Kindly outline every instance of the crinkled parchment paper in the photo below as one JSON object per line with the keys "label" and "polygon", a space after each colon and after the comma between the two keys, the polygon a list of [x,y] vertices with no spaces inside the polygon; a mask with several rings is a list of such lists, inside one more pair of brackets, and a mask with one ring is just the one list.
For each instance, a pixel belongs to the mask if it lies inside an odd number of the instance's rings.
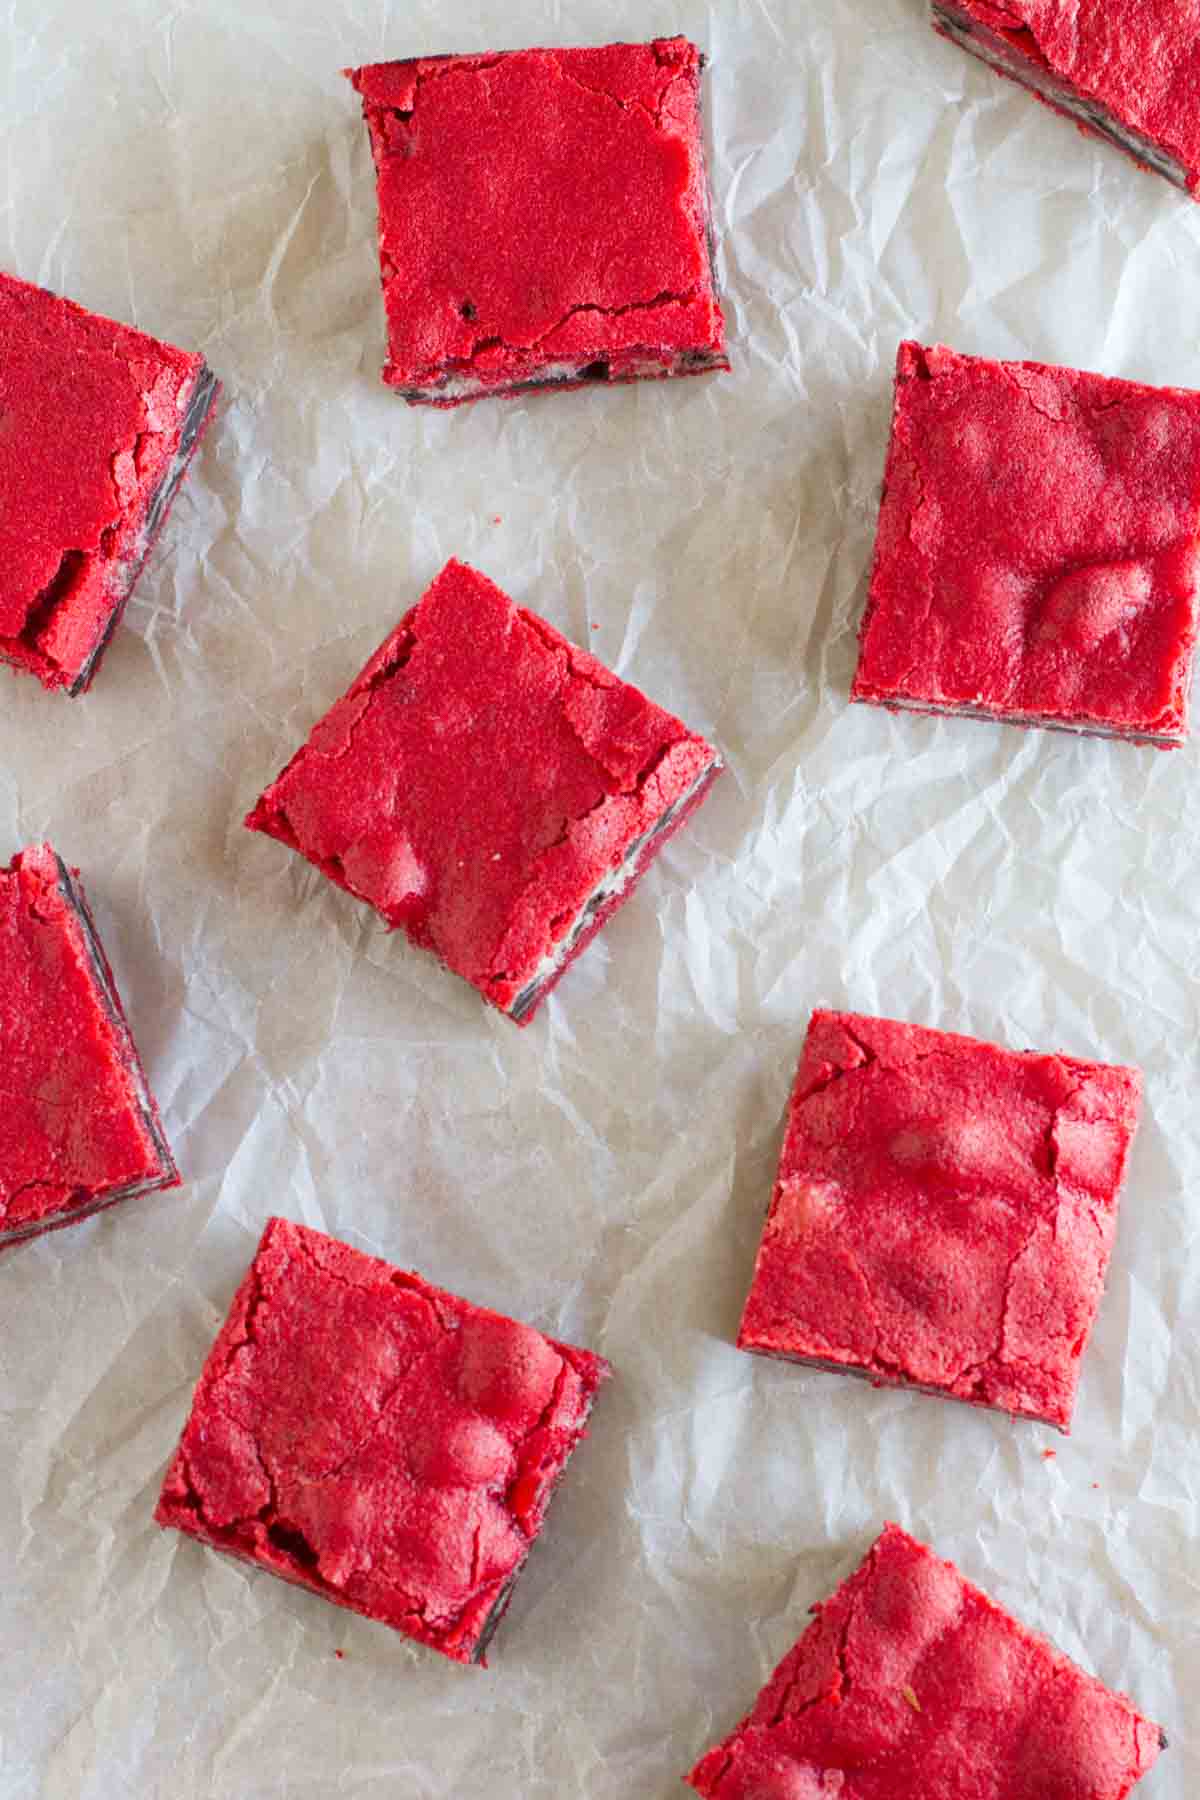
{"label": "crinkled parchment paper", "polygon": [[[666,1800],[701,1749],[738,1719],[773,1663],[891,1515],[1172,1729],[1146,1800],[1194,1800],[1200,1789],[1200,1197],[1200,741],[1176,753],[847,708],[899,335],[1199,386],[1200,211],[932,37],[919,0],[458,0],[8,0],[0,49],[0,264],[208,355],[228,394],[92,695],[71,705],[7,675],[0,684],[0,855],[46,834],[83,870],[188,1185],[0,1258],[0,1793],[4,1800],[212,1800],[393,1795],[405,1800]],[[733,1348],[804,1026],[813,1004],[853,1005],[1004,1041],[1140,1063],[1148,1100],[1073,1438],[740,1355]],[[455,1668],[377,1627],[154,1528],[150,1511],[200,1365],[267,1214],[279,1210],[608,1355],[617,1368],[483,1673]],[[730,772],[529,1030],[520,1033],[292,855],[240,828],[243,810],[448,556],[462,555],[722,745]],[[713,171],[734,368],[728,377],[419,413],[384,391],[369,149],[342,66],[387,55],[637,38],[682,29],[708,48]]]}

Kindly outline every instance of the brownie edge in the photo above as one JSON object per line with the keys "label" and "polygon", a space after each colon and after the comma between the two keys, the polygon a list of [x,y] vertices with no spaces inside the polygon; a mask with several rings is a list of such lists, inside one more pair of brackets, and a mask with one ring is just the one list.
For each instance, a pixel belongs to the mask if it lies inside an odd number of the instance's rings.
{"label": "brownie edge", "polygon": [[164,525],[219,398],[222,384],[206,362],[199,370],[187,405],[178,446],[164,477],[150,497],[131,554],[116,566],[114,577],[115,604],[94,647],[74,681],[66,690],[68,697],[77,698],[88,690],[104,655],[123,618],[127,606]]}

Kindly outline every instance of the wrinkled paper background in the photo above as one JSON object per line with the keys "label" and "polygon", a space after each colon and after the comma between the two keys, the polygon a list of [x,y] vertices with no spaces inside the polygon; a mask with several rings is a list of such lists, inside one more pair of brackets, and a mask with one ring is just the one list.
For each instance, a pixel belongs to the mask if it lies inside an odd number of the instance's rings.
{"label": "wrinkled paper background", "polygon": [[[9,0],[0,52],[0,262],[208,356],[228,393],[92,696],[72,705],[6,675],[0,685],[0,854],[47,835],[83,870],[187,1185],[0,1258],[0,1793],[2,1800],[394,1795],[406,1800],[667,1800],[698,1753],[742,1715],[769,1669],[889,1515],[900,1520],[1172,1730],[1146,1800],[1193,1800],[1200,1789],[1200,1474],[1197,741],[1175,754],[847,707],[899,335],[1196,386],[1200,212],[931,36],[919,0],[578,0],[340,0]],[[822,1003],[883,1012],[1010,1042],[1140,1063],[1149,1098],[1073,1437],[739,1355],[733,1347],[808,1009]],[[154,1528],[150,1510],[200,1366],[267,1214],[280,1210],[609,1356],[617,1368],[483,1673],[457,1669],[386,1631]],[[242,812],[449,554],[461,554],[722,745],[730,772],[529,1030],[522,1034],[281,847],[242,831]],[[341,66],[397,54],[640,38],[681,29],[711,51],[710,128],[733,375],[433,413],[409,411],[384,389],[369,147]]]}

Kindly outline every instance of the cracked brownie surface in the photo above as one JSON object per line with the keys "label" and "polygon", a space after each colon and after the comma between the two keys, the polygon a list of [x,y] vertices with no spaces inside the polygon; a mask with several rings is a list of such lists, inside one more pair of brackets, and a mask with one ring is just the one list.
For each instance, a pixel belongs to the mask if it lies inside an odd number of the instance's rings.
{"label": "cracked brownie surface", "polygon": [[287,844],[474,985],[488,1001],[523,1024],[613,910],[625,900],[651,858],[698,804],[721,766],[713,747],[465,564],[450,562],[247,817],[246,824]]}
{"label": "cracked brownie surface", "polygon": [[22,851],[0,875],[0,1211],[0,1246],[73,1222],[124,1199],[178,1184],[179,1178],[78,879],[46,844]]}
{"label": "cracked brownie surface", "polygon": [[1060,727],[1171,747],[1184,740],[1197,624],[1198,536],[1200,532],[1200,395],[1032,363],[997,362],[906,342],[899,347],[891,434],[873,568],[851,698],[886,707]]}
{"label": "cracked brownie surface", "polygon": [[89,685],[188,466],[220,388],[202,359],[87,311],[40,288],[0,273],[0,659],[33,674],[48,688],[79,694]]}
{"label": "cracked brownie surface", "polygon": [[724,328],[713,273],[712,221],[700,121],[701,55],[689,41],[677,37],[646,44],[434,58],[372,65],[348,72],[362,99],[377,171],[381,270],[388,329],[386,380],[412,402],[451,406],[489,394],[725,369]]}
{"label": "cracked brownie surface", "polygon": [[1069,1429],[1083,1356],[1100,1301],[1117,1225],[1118,1194],[1140,1107],[1141,1075],[1136,1069],[1001,1048],[956,1034],[857,1015],[818,1011],[812,1017],[789,1108],[785,1147],[737,1343],[743,1349],[924,1390]]}
{"label": "cracked brownie surface", "polygon": [[1200,191],[1200,45],[1191,8],[1164,0],[1055,0],[933,0],[932,21],[936,30],[1000,72],[1025,85],[1041,100],[1071,117],[1082,130],[1103,136],[1195,197]]}
{"label": "cracked brownie surface", "polygon": [[1156,1760],[1166,1740],[1158,1726],[992,1602],[955,1569],[894,1525],[887,1526],[859,1568],[829,1600],[812,1608],[816,1619],[780,1664],[748,1717],[692,1770],[687,1782],[707,1800],[1123,1800]]}
{"label": "cracked brownie surface", "polygon": [[544,1519],[553,1489],[583,1435],[596,1393],[611,1371],[604,1359],[465,1301],[319,1232],[272,1218],[202,1374],[182,1438],[166,1478],[155,1518],[400,1631],[460,1662],[479,1661]]}

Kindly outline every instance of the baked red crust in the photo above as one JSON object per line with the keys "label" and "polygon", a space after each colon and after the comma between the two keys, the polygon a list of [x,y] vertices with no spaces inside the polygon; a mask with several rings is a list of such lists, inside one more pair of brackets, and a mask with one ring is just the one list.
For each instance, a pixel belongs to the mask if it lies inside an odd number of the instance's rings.
{"label": "baked red crust", "polygon": [[457,1662],[480,1662],[543,1522],[552,1492],[582,1437],[596,1393],[611,1371],[604,1359],[456,1297],[316,1231],[275,1218],[269,1224],[200,1378],[187,1424],[165,1480],[155,1519],[424,1643]]}
{"label": "baked red crust", "polygon": [[47,844],[22,851],[0,874],[0,1084],[0,1247],[74,1222],[128,1198],[178,1185],[179,1177],[76,872],[68,869]]}
{"label": "baked red crust", "polygon": [[1200,192],[1200,38],[1187,11],[1158,0],[1056,0],[933,0],[932,19],[935,29],[1001,73],[1021,83],[1050,106],[1071,118],[1081,130],[1105,138],[1194,197]]}
{"label": "baked red crust", "polygon": [[1155,387],[1034,363],[1002,363],[905,342],[898,352],[893,420],[875,555],[852,699],[886,707],[1074,729],[1172,748],[1184,739],[1197,621],[1198,534],[1200,530],[1200,393]]}
{"label": "baked red crust", "polygon": [[485,395],[728,369],[713,267],[711,206],[705,169],[700,110],[702,56],[688,40],[673,37],[646,44],[437,57],[369,66],[346,72],[361,95],[377,171],[381,268],[388,329],[388,359],[382,378],[411,402],[451,407]]}
{"label": "baked red crust", "polygon": [[220,387],[201,356],[188,354],[10,276],[0,276],[0,660],[36,675],[45,687],[77,695],[88,687],[184,476]]}
{"label": "baked red crust", "polygon": [[1129,1700],[1087,1675],[1044,1638],[1021,1625],[946,1563],[893,1524],[887,1526],[858,1570],[829,1600],[812,1608],[816,1620],[782,1661],[746,1719],[699,1762],[686,1781],[707,1800],[1124,1800],[1167,1743],[1161,1729],[1140,1715]]}
{"label": "baked red crust", "polygon": [[610,914],[627,898],[651,859],[701,800],[722,764],[711,746],[465,564],[450,562],[247,817],[246,824],[289,845],[476,987],[490,1003],[523,1025]]}
{"label": "baked red crust", "polygon": [[812,1016],[790,1104],[780,1168],[738,1337],[741,1348],[1034,1418],[1069,1431],[1083,1354],[1096,1316],[1117,1226],[1118,1194],[1140,1107],[1141,1075],[1136,1069],[1000,1048],[966,1036],[852,1014],[817,1011]]}

